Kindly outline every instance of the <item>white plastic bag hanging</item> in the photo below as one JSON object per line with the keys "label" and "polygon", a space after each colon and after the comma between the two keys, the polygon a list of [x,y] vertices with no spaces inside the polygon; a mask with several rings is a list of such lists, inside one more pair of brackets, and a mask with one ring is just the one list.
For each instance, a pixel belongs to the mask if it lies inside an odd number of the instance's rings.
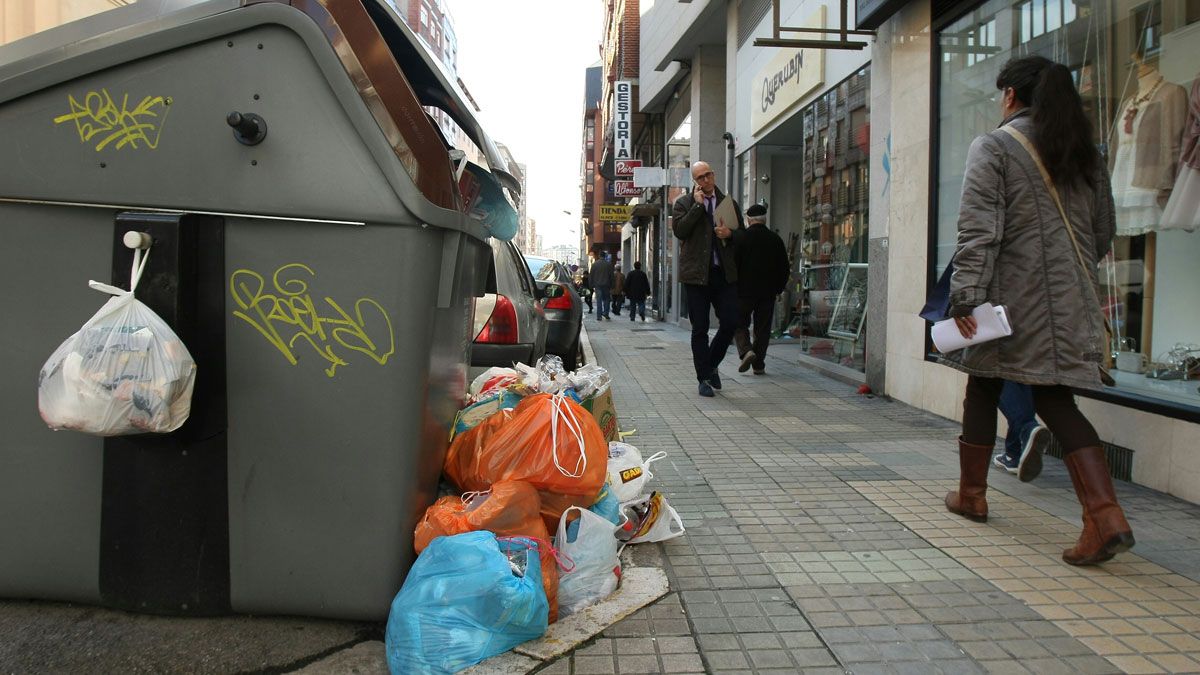
{"label": "white plastic bag hanging", "polygon": [[197,367],[186,347],[163,320],[133,295],[148,260],[148,251],[135,250],[129,291],[91,280],[89,287],[114,296],[74,334],[62,343],[46,362],[39,373],[38,390],[39,413],[52,429],[68,429],[104,436],[151,432],[164,433],[178,429],[188,418]]}
{"label": "white plastic bag hanging", "polygon": [[[578,507],[570,507],[561,515],[555,543],[559,552],[575,563],[573,568],[560,574],[558,592],[559,616],[564,617],[582,610],[603,599],[616,590],[620,577],[619,542],[614,535],[618,527],[600,515]],[[572,511],[579,514],[578,528],[571,527],[573,536],[568,534],[568,520]]]}
{"label": "white plastic bag hanging", "polygon": [[[676,511],[659,492],[653,492],[647,497],[626,506],[623,511],[633,524],[631,536],[626,543],[633,544],[659,542],[675,538],[684,534],[685,529],[681,519]],[[622,537],[628,536],[627,531],[622,531]]]}
{"label": "white plastic bag hanging", "polygon": [[608,479],[617,500],[623,504],[641,499],[646,485],[653,475],[649,468],[651,464],[667,457],[666,452],[658,452],[643,461],[640,451],[636,447],[622,442],[614,441],[609,442]]}

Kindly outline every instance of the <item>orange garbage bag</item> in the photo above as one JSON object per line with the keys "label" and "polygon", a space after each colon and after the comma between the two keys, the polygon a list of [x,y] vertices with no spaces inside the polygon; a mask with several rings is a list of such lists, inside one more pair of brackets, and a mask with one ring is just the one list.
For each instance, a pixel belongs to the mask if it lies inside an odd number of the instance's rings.
{"label": "orange garbage bag", "polygon": [[476,465],[486,443],[495,433],[511,419],[515,410],[511,409],[501,409],[474,427],[455,436],[448,449],[443,469],[445,475],[455,486],[464,491],[483,491],[491,487],[492,481],[484,482],[473,479],[473,467]]}
{"label": "orange garbage bag", "polygon": [[450,536],[467,532],[485,530],[500,536],[526,537],[538,541],[544,587],[550,606],[550,621],[554,621],[557,615],[558,566],[549,542],[550,536],[540,512],[540,501],[537,491],[528,483],[517,481],[501,481],[492,486],[490,492],[473,494],[464,497],[450,496],[440,498],[428,509],[414,530],[414,548],[419,555],[435,537]]}
{"label": "orange garbage bag", "polygon": [[481,491],[502,480],[524,480],[542,492],[594,499],[602,487],[607,473],[608,445],[600,428],[590,413],[570,399],[562,395],[539,394],[523,399],[506,420],[499,412],[452,442],[444,468],[447,476],[462,490]]}
{"label": "orange garbage bag", "polygon": [[528,483],[517,481],[502,481],[495,484],[489,492],[469,494],[463,497],[448,496],[438,499],[426,512],[414,530],[414,547],[418,555],[437,536],[450,536],[472,531],[487,530],[499,536],[520,536],[536,539],[548,539],[549,533],[540,516],[540,499],[536,490]]}

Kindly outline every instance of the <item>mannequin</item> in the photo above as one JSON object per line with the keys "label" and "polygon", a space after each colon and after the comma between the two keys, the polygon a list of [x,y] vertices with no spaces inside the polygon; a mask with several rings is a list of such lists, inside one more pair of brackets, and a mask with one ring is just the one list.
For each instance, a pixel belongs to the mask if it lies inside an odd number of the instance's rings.
{"label": "mannequin", "polygon": [[1133,54],[1137,70],[1137,83],[1135,91],[1123,101],[1118,112],[1113,138],[1112,180],[1118,236],[1135,236],[1158,229],[1162,224],[1162,211],[1175,185],[1177,163],[1187,107],[1187,96],[1183,88],[1169,81],[1152,65],[1145,62],[1139,54]]}
{"label": "mannequin", "polygon": [[1200,73],[1193,83],[1188,101],[1188,113],[1182,140],[1177,179],[1168,202],[1164,209],[1161,229],[1179,229],[1191,232],[1200,229]]}

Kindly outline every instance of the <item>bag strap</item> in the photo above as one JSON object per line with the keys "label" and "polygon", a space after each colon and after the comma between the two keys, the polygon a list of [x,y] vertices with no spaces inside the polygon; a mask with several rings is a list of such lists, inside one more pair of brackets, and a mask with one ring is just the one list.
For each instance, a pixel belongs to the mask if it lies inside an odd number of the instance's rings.
{"label": "bag strap", "polygon": [[[1067,214],[1057,190],[1039,154],[1028,137],[1022,132],[1010,125],[1005,125],[1000,128],[1017,141],[1025,149],[1037,168],[1051,197],[1055,204],[1064,223],[1076,254],[1079,266],[1088,287],[1090,289],[1100,311],[1103,329],[1106,334],[1104,339],[1109,340],[1107,333],[1111,332],[1108,316],[1104,312],[1092,275],[1087,266],[1073,226]],[[1104,365],[1103,358],[1101,366],[1103,377]],[[1111,344],[1105,348],[1111,349]]]}
{"label": "bag strap", "polygon": [[1027,152],[1036,166],[1065,225],[1077,257],[1078,262],[1085,277],[1090,283],[1092,276],[1088,269],[1070,219],[1067,214],[1057,190],[1039,154],[1028,137],[1020,131],[1010,125],[1006,125],[1000,128],[1020,143]]}

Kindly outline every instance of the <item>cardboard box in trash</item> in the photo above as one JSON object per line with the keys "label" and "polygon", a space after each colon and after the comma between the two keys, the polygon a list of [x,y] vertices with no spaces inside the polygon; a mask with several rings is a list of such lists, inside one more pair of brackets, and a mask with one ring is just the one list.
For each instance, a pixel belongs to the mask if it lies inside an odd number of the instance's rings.
{"label": "cardboard box in trash", "polygon": [[476,426],[484,420],[500,410],[506,408],[510,409],[514,408],[521,402],[522,396],[510,390],[504,390],[497,395],[479,402],[459,411],[451,431],[451,438]]}
{"label": "cardboard box in trash", "polygon": [[611,387],[603,393],[586,399],[582,403],[582,407],[589,411],[597,421],[604,435],[606,441],[619,441],[619,430]]}

